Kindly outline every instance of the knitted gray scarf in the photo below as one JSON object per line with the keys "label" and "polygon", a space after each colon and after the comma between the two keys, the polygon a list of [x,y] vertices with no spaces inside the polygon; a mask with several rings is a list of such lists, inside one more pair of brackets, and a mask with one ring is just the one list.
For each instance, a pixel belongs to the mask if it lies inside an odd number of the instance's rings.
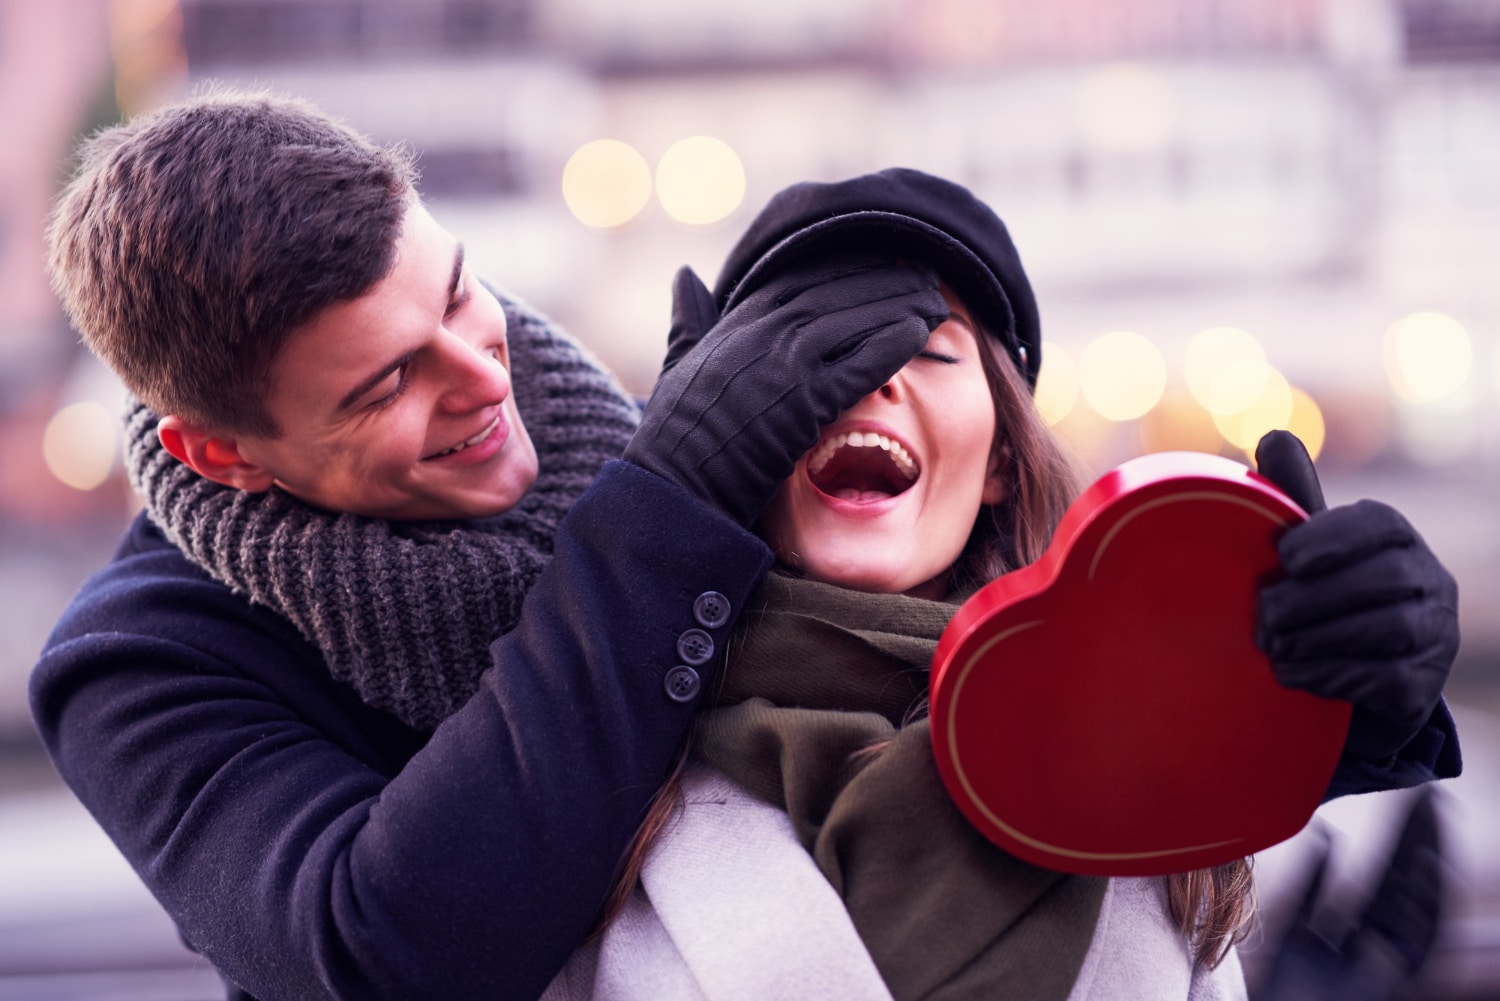
{"label": "knitted gray scarf", "polygon": [[639,420],[639,406],[582,347],[520,300],[499,294],[506,313],[514,393],[540,462],[537,482],[516,507],[500,516],[476,521],[393,522],[318,510],[275,488],[263,493],[248,493],[207,481],[173,458],[159,445],[156,413],[133,399],[126,416],[126,460],[129,477],[153,520],[179,549],[216,579],[289,619],[322,653],[333,677],[352,686],[364,701],[420,729],[432,729],[469,699],[490,662],[489,645],[517,623],[523,598],[550,557],[557,523],[608,460],[619,457]]}

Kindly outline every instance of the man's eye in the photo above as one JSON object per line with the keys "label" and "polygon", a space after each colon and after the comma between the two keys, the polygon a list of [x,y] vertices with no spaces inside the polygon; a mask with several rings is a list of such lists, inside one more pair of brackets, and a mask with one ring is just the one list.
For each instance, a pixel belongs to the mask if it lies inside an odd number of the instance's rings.
{"label": "man's eye", "polygon": [[455,294],[448,304],[445,310],[445,316],[451,316],[466,304],[471,299],[471,294],[468,288],[468,282],[461,282],[455,292]]}
{"label": "man's eye", "polygon": [[410,359],[403,362],[376,391],[384,391],[370,402],[370,406],[375,409],[382,409],[391,405],[403,394],[408,384],[408,373],[410,365]]}

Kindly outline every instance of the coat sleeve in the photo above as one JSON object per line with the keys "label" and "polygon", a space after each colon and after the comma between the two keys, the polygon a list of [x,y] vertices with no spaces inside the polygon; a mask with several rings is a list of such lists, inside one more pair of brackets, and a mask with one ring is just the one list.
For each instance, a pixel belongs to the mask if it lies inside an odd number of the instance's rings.
{"label": "coat sleeve", "polygon": [[[588,932],[614,879],[615,868],[691,717],[696,700],[675,701],[663,687],[669,674],[681,681],[678,637],[687,629],[704,628],[721,650],[734,618],[710,628],[696,620],[695,598],[717,590],[738,613],[771,558],[754,536],[648,472],[615,461],[563,520],[553,561],[527,599],[520,625],[492,648],[497,665],[484,675],[478,693],[425,741],[390,720],[386,739],[374,740],[358,720],[376,714],[327,680],[291,627],[212,581],[168,548],[127,558],[89,581],[51,636],[31,680],[33,716],[59,770],[178,924],[186,939],[236,984],[260,998],[535,998]],[[720,660],[718,652],[698,670],[707,683]],[[412,747],[391,750],[403,732]]]}
{"label": "coat sleeve", "polygon": [[1324,798],[1324,802],[1346,795],[1411,787],[1431,781],[1456,777],[1462,772],[1462,761],[1456,725],[1445,701],[1441,699],[1423,728],[1400,751],[1383,761],[1373,761],[1348,755],[1340,760]]}

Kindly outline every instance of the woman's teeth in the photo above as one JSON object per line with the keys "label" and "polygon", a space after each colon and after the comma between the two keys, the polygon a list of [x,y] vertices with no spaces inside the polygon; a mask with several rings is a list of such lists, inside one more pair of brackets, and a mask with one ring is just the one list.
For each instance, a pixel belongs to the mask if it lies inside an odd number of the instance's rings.
{"label": "woman's teeth", "polygon": [[492,435],[499,425],[499,416],[484,429],[476,435],[445,451],[437,454],[434,458],[441,457],[457,453],[470,446],[480,444]]}
{"label": "woman's teeth", "polygon": [[875,432],[860,432],[856,431],[833,435],[818,444],[809,457],[807,466],[809,474],[814,476],[820,473],[839,449],[843,447],[862,448],[879,448],[887,452],[896,468],[907,480],[916,480],[918,473],[918,465],[901,444]]}

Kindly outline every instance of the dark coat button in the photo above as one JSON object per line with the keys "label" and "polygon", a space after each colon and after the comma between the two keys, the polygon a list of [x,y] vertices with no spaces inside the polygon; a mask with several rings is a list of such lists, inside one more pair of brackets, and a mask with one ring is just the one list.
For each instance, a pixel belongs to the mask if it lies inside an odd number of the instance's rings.
{"label": "dark coat button", "polygon": [[699,674],[691,667],[684,665],[677,665],[668,671],[664,679],[664,688],[669,698],[676,702],[685,703],[696,698],[701,688],[701,680]]}
{"label": "dark coat button", "polygon": [[714,652],[714,641],[709,634],[699,629],[689,629],[681,634],[677,642],[677,651],[682,660],[691,665],[700,665],[710,660]]}
{"label": "dark coat button", "polygon": [[730,601],[721,593],[716,591],[706,591],[695,600],[693,608],[694,615],[699,624],[708,629],[720,628],[729,620],[731,609]]}

